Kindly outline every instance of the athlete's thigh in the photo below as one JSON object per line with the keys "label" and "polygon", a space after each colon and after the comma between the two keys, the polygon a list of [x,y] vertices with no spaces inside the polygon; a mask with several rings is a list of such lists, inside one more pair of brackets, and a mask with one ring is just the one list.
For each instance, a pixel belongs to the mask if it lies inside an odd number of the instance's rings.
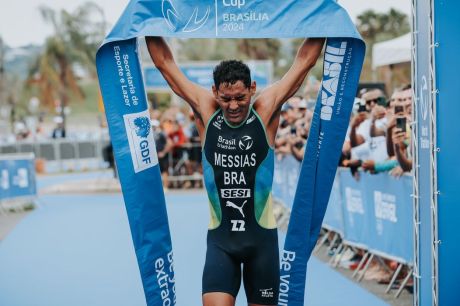
{"label": "athlete's thigh", "polygon": [[279,253],[277,244],[272,246],[267,245],[260,250],[256,256],[251,257],[251,259],[245,262],[243,272],[244,285],[249,305],[277,305],[279,290]]}
{"label": "athlete's thigh", "polygon": [[227,293],[217,292],[211,292],[203,295],[202,299],[203,301],[203,306],[234,306],[235,304],[235,297]]}
{"label": "athlete's thigh", "polygon": [[234,297],[237,295],[240,287],[241,279],[241,266],[240,262],[236,260],[229,254],[219,247],[214,244],[210,243],[207,249],[205,266],[204,268],[202,282],[202,291],[203,295],[210,293],[226,293]]}

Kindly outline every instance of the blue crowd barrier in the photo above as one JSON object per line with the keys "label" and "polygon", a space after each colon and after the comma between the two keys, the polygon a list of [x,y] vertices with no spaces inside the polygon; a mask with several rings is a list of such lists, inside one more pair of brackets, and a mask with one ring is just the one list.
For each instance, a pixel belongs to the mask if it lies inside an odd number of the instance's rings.
{"label": "blue crowd barrier", "polygon": [[406,176],[396,179],[386,174],[373,175],[368,173],[360,173],[359,182],[353,178],[349,170],[340,170],[339,172],[342,201],[344,228],[344,241],[362,246],[375,254],[384,256],[408,264],[413,262],[413,208],[411,196],[412,190],[412,177]]}
{"label": "blue crowd barrier", "polygon": [[293,203],[300,171],[300,162],[295,159],[292,155],[284,155],[281,157],[277,157],[275,160],[274,174],[272,192],[272,196],[276,199],[280,201],[289,208],[291,209]]}
{"label": "blue crowd barrier", "polygon": [[327,228],[325,229],[339,233],[343,238],[345,230],[344,227],[343,213],[342,209],[343,205],[341,192],[340,185],[340,178],[337,174],[332,188],[328,206],[323,223],[323,228]]}
{"label": "blue crowd barrier", "polygon": [[[365,249],[377,255],[396,260],[410,265],[413,261],[413,206],[411,197],[412,189],[412,176],[403,176],[398,179],[384,173],[375,175],[361,172],[358,181],[353,177],[348,169],[338,169],[323,223],[323,228],[339,233],[345,243],[351,245]],[[275,162],[275,176],[273,190],[273,196],[283,202],[287,207],[291,207],[294,193],[289,191],[296,186],[298,173],[299,163],[295,164],[295,159],[286,156]]]}
{"label": "blue crowd barrier", "polygon": [[35,197],[37,194],[36,178],[33,154],[21,154],[15,155],[0,155],[0,201],[8,200],[23,197]]}

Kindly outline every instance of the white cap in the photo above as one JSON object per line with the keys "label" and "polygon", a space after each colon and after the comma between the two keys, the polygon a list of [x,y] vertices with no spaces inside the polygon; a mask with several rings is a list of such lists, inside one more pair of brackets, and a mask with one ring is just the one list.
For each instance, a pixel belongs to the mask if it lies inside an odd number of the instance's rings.
{"label": "white cap", "polygon": [[60,116],[55,116],[54,118],[54,122],[57,124],[63,123],[63,118]]}

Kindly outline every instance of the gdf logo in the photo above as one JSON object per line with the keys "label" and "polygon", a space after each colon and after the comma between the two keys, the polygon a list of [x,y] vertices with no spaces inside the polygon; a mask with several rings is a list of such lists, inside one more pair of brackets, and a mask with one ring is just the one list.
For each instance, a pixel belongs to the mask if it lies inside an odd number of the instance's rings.
{"label": "gdf logo", "polygon": [[144,112],[127,114],[123,115],[127,136],[135,173],[145,170],[157,164],[158,162],[153,134],[151,130],[149,115],[148,110],[142,111]]}
{"label": "gdf logo", "polygon": [[148,117],[139,117],[135,119],[134,118],[134,122],[136,135],[142,138],[147,138],[150,133],[151,128],[150,127],[150,121]]}
{"label": "gdf logo", "polygon": [[183,16],[184,12],[180,13],[178,11],[175,7],[172,0],[162,0],[162,11],[164,19],[168,26],[172,31],[193,32],[198,30],[205,24],[209,17],[210,13],[210,6],[206,7],[206,12],[200,17],[198,17],[198,7],[195,8],[192,13],[189,17]]}
{"label": "gdf logo", "polygon": [[242,150],[249,150],[253,145],[253,141],[251,137],[246,135],[247,136],[243,136],[239,142],[239,148]]}

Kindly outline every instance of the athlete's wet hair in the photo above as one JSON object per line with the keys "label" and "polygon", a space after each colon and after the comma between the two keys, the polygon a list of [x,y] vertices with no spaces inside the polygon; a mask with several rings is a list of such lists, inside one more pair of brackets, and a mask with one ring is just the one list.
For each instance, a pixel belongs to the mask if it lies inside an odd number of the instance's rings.
{"label": "athlete's wet hair", "polygon": [[215,67],[213,72],[214,84],[217,90],[221,84],[234,84],[238,81],[240,81],[244,84],[246,88],[249,88],[251,84],[251,79],[250,70],[248,66],[241,61],[235,60],[227,60],[223,61]]}

